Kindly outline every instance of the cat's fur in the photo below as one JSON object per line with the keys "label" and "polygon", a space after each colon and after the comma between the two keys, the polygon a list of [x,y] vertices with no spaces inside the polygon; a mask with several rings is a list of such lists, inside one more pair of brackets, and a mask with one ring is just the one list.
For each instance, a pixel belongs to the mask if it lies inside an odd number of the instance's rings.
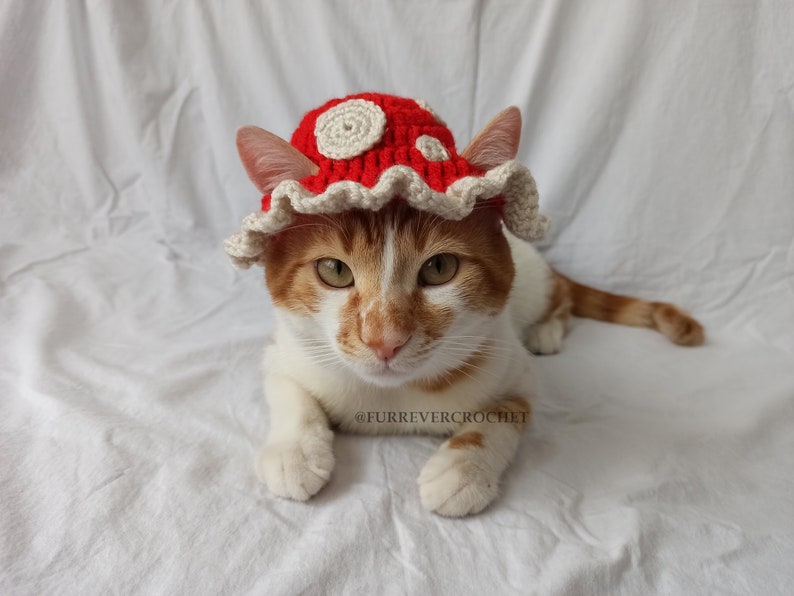
{"label": "cat's fur", "polygon": [[[421,503],[428,509],[447,516],[463,516],[481,511],[496,497],[501,476],[513,457],[529,417],[533,386],[529,351],[546,354],[559,351],[571,314],[659,330],[679,345],[702,344],[703,328],[683,311],[672,305],[613,295],[580,285],[553,271],[531,245],[507,236],[495,209],[484,205],[457,223],[410,208],[397,197],[379,212],[355,211],[334,215],[301,215],[286,229],[268,238],[262,260],[278,326],[264,357],[265,391],[270,408],[271,431],[255,465],[259,475],[275,495],[305,501],[327,484],[334,466],[332,427],[356,433],[429,433],[449,436],[425,465],[418,478]],[[238,136],[238,145],[245,168],[258,188],[269,190],[281,179],[304,176],[312,167],[303,156],[272,135],[247,126]],[[472,163],[489,167],[516,156],[521,116],[511,108],[492,121],[462,154]],[[460,261],[456,275],[444,285],[428,286],[418,283],[419,270],[436,254],[455,254]],[[341,260],[353,271],[353,285],[340,289],[327,286],[317,274],[317,262],[323,259]],[[464,413],[479,415],[460,423]]]}

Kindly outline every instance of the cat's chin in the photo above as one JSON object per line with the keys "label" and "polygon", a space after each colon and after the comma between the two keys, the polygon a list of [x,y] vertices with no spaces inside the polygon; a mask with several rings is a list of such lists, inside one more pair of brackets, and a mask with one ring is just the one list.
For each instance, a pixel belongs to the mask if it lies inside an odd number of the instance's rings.
{"label": "cat's chin", "polygon": [[411,381],[415,376],[413,373],[396,370],[386,365],[364,368],[360,367],[356,367],[355,372],[362,380],[381,387],[388,388],[399,387]]}

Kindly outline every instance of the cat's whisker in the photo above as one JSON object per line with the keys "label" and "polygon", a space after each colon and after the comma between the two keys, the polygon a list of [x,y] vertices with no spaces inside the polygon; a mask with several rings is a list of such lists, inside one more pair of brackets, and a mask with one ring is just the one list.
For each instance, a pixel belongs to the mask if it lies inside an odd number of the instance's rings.
{"label": "cat's whisker", "polygon": [[330,341],[324,338],[303,338],[298,341],[302,345],[330,345],[331,343]]}
{"label": "cat's whisker", "polygon": [[332,354],[324,357],[317,357],[311,356],[307,358],[310,362],[321,367],[324,367],[329,364],[334,363],[339,363],[339,358],[336,354]]}
{"label": "cat's whisker", "polygon": [[[447,374],[448,373],[455,371],[467,378],[469,381],[474,383],[476,387],[486,390],[488,387],[481,373],[486,370],[472,365],[465,366],[457,362],[448,360],[445,364],[444,368]],[[493,379],[498,379],[500,376],[487,370],[487,376]],[[477,374],[472,374],[471,370]]]}
{"label": "cat's whisker", "polygon": [[472,371],[478,375],[483,375],[492,379],[498,379],[502,376],[495,372],[484,366],[479,365],[475,364],[468,364],[467,369]]}
{"label": "cat's whisker", "polygon": [[444,340],[455,341],[462,340],[469,341],[486,342],[501,343],[510,344],[510,341],[495,337],[490,336],[476,335],[450,335],[444,337]]}
{"label": "cat's whisker", "polygon": [[510,341],[497,338],[489,336],[475,335],[458,335],[456,336],[445,336],[443,341],[468,340],[466,341],[474,340],[478,340],[482,342],[502,343],[508,345],[513,345]]}
{"label": "cat's whisker", "polygon": [[513,343],[508,343],[502,344],[488,340],[482,341],[483,342],[466,341],[444,340],[443,345],[451,347],[465,347],[471,349],[484,349],[486,348],[506,350],[512,350],[514,345]]}
{"label": "cat's whisker", "polygon": [[328,344],[330,343],[324,340],[314,340],[312,341],[302,341],[300,342],[303,347],[326,346],[330,345]]}
{"label": "cat's whisker", "polygon": [[479,346],[473,347],[469,344],[444,344],[443,349],[447,351],[453,350],[459,352],[472,353],[499,354],[501,353],[512,354],[514,350],[512,346],[508,348],[500,346],[483,344]]}
{"label": "cat's whisker", "polygon": [[324,355],[307,355],[306,360],[316,364],[322,364],[327,362],[336,361],[339,359],[334,355],[330,355],[326,354]]}
{"label": "cat's whisker", "polygon": [[314,347],[304,347],[303,350],[304,353],[317,354],[325,353],[329,353],[333,350],[320,346]]}
{"label": "cat's whisker", "polygon": [[488,348],[482,347],[473,349],[465,347],[445,346],[443,351],[463,355],[480,355],[492,357],[510,356],[514,351],[500,348]]}
{"label": "cat's whisker", "polygon": [[331,352],[334,349],[332,345],[325,342],[315,344],[302,346],[303,349],[310,350],[319,351],[323,350]]}
{"label": "cat's whisker", "polygon": [[300,342],[302,347],[307,348],[324,347],[329,348],[332,346],[326,341],[322,341],[318,340],[311,342]]}

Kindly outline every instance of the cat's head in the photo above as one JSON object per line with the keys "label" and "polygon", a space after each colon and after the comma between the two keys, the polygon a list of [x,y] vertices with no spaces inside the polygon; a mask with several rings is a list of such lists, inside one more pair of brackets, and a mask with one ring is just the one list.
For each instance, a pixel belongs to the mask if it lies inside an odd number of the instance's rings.
{"label": "cat's head", "polygon": [[492,209],[477,210],[462,221],[450,221],[412,208],[398,198],[378,212],[354,211],[336,215],[300,216],[293,225],[270,238],[263,256],[267,284],[273,300],[313,360],[332,366],[344,365],[360,377],[383,386],[398,385],[415,380],[436,378],[468,361],[480,342],[475,338],[486,336],[508,299],[514,275],[513,262],[500,220]]}
{"label": "cat's head", "polygon": [[[457,221],[413,207],[399,192],[377,210],[351,208],[339,213],[312,214],[296,213],[277,232],[261,235],[258,262],[265,267],[267,286],[284,323],[290,326],[306,354],[319,364],[348,371],[379,386],[392,386],[435,379],[470,362],[482,338],[487,336],[507,302],[514,278],[514,267],[502,224],[502,213],[488,201],[478,202],[467,216]],[[251,180],[266,195],[284,180],[298,180],[316,174],[319,167],[294,147],[271,133],[249,126],[238,131],[238,151]],[[518,109],[509,108],[492,120],[460,155],[476,168],[487,171],[516,157],[521,125]]]}

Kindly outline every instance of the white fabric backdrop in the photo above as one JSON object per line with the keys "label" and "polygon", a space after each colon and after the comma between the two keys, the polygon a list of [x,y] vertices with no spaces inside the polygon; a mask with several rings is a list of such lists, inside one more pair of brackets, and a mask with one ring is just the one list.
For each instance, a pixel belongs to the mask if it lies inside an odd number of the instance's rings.
{"label": "white fabric backdrop", "polygon": [[[794,573],[794,38],[794,5],[788,2],[483,1],[65,2],[7,0],[0,4],[0,588],[3,594],[380,592],[387,593],[663,593],[790,594]],[[260,393],[259,356],[273,321],[259,272],[233,270],[220,245],[259,200],[238,162],[232,139],[237,126],[251,123],[288,136],[303,113],[328,99],[366,89],[424,98],[448,121],[461,148],[497,110],[514,103],[525,113],[521,157],[532,169],[554,229],[542,248],[560,270],[586,283],[617,291],[679,302],[707,324],[708,345],[697,349],[679,349],[652,332],[577,320],[562,354],[536,360],[540,385],[536,423],[506,477],[503,496],[484,514],[462,521],[438,518],[422,510],[414,478],[439,441],[424,437],[339,437],[335,443],[338,465],[330,485],[308,505],[273,499],[252,475],[251,457],[264,436],[269,416]]]}

